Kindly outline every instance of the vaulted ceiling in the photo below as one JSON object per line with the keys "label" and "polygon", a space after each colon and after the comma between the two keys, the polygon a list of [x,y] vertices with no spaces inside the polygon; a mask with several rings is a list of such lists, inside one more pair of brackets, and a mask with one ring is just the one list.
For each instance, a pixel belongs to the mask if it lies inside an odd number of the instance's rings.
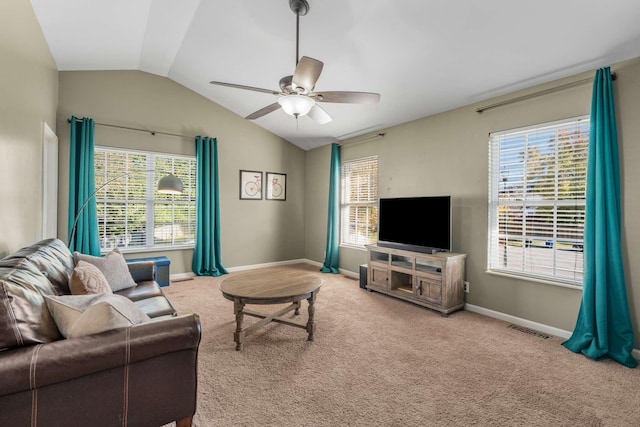
{"label": "vaulted ceiling", "polygon": [[[371,132],[520,89],[600,67],[640,55],[640,0],[542,0],[525,2],[513,0],[401,0],[309,0],[309,14],[300,17],[300,55],[324,61],[324,68],[316,86],[316,90],[380,92],[380,103],[372,105],[321,103],[333,120],[325,125],[318,125],[308,117],[295,118],[279,110],[255,120],[256,124],[307,150],[342,139]],[[275,95],[208,84],[213,80],[279,91],[278,80],[294,72],[296,57],[296,17],[285,0],[30,0],[59,70],[139,70],[167,77],[242,116],[246,116],[277,100]]]}

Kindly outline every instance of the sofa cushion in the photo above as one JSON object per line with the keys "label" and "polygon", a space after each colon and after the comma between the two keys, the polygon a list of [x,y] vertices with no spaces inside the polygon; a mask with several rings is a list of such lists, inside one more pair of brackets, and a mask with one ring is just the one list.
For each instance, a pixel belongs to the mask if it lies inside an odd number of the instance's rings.
{"label": "sofa cushion", "polygon": [[69,282],[69,287],[72,294],[77,295],[113,293],[107,280],[102,272],[94,265],[81,260],[80,260],[74,269]]}
{"label": "sofa cushion", "polygon": [[70,293],[68,281],[74,266],[73,256],[65,244],[65,243],[58,239],[52,238],[38,242],[26,247],[22,248],[6,257],[5,260],[14,259],[26,259],[43,273],[48,279],[58,295]]}
{"label": "sofa cushion", "polygon": [[55,323],[48,310],[43,295],[56,295],[56,290],[46,276],[32,263],[26,257],[0,259],[0,351],[11,348],[54,341],[61,338]]}
{"label": "sofa cushion", "polygon": [[136,286],[136,282],[134,281],[124,258],[117,248],[116,248],[103,257],[98,257],[82,254],[78,252],[74,252],[74,258],[77,265],[80,260],[90,263],[99,268],[106,278],[113,292]]}
{"label": "sofa cushion", "polygon": [[49,309],[62,335],[67,338],[89,335],[113,329],[135,325],[151,319],[139,309],[133,302],[122,296],[111,294],[92,295],[49,296],[45,297]]}
{"label": "sofa cushion", "polygon": [[164,316],[176,316],[177,313],[173,307],[169,302],[164,296],[157,296],[155,297],[151,297],[135,301],[135,304],[146,314],[151,318],[154,318]]}
{"label": "sofa cushion", "polygon": [[158,296],[162,296],[164,295],[158,283],[154,281],[145,281],[143,282],[139,282],[136,287],[124,289],[116,292],[119,295],[126,297],[131,300],[135,302],[140,300]]}

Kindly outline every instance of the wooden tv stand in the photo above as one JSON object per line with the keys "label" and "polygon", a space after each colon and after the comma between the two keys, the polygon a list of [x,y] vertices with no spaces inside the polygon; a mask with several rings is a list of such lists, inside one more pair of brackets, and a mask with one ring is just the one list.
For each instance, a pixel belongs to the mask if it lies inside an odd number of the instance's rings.
{"label": "wooden tv stand", "polygon": [[464,307],[464,275],[466,254],[447,252],[441,252],[430,254],[377,246],[368,244],[368,258],[367,289],[385,294],[417,304],[441,312],[444,316]]}

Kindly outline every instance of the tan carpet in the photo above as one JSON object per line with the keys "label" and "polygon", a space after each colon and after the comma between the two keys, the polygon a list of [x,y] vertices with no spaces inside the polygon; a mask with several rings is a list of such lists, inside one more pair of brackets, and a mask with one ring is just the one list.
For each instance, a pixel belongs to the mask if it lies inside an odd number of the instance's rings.
{"label": "tan carpet", "polygon": [[[640,369],[630,369],[611,361],[596,362],[566,350],[557,336],[546,339],[509,328],[507,323],[462,310],[446,318],[424,308],[360,289],[357,281],[338,275],[322,275],[315,266],[301,264],[289,267],[319,274],[325,281],[316,301],[317,330],[314,342],[307,342],[304,330],[274,323],[259,330],[247,338],[243,352],[235,352],[233,303],[223,298],[218,288],[221,278],[199,278],[173,284],[164,291],[180,313],[197,312],[202,320],[202,340],[199,353],[198,409],[194,421],[195,426],[596,426],[640,426]],[[282,306],[250,306],[257,310],[274,310]],[[306,301],[299,317],[306,321]],[[245,316],[247,323],[257,319]]]}

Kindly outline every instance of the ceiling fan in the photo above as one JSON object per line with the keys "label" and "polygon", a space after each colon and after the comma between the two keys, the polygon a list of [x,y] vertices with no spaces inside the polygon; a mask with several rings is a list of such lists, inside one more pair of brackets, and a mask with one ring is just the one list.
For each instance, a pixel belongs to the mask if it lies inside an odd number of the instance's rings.
{"label": "ceiling fan", "polygon": [[281,78],[279,83],[280,91],[215,81],[209,82],[212,84],[236,88],[271,94],[279,97],[277,101],[245,117],[251,121],[281,108],[288,114],[297,117],[307,115],[319,124],[326,124],[332,120],[328,113],[317,104],[318,102],[338,103],[373,104],[378,103],[381,95],[377,93],[342,91],[313,91],[324,65],[320,60],[304,56],[299,59],[299,17],[307,14],[309,10],[308,0],[289,0],[289,6],[296,16],[296,66],[294,74]]}

